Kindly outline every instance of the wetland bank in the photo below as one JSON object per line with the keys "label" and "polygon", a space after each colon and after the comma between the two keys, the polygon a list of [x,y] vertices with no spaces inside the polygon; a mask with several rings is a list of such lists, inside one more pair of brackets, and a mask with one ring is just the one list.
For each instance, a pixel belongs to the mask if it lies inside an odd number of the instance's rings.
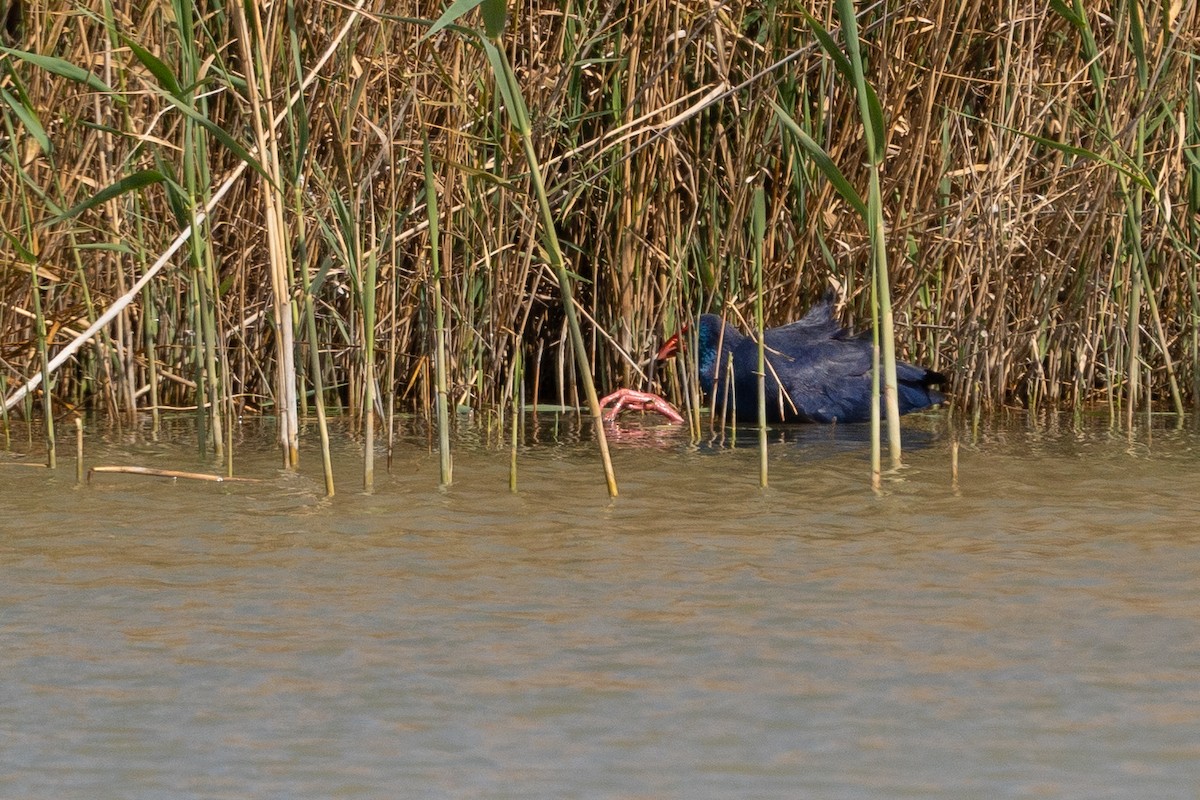
{"label": "wetland bank", "polygon": [[796,319],[829,287],[838,290],[842,320],[880,335],[885,370],[892,331],[897,357],[947,374],[951,400],[968,415],[1009,406],[1084,411],[1100,406],[1129,428],[1142,410],[1187,411],[1197,402],[1200,238],[1200,126],[1196,3],[1119,3],[1106,14],[1079,4],[867,4],[851,15],[849,4],[736,3],[694,8],[659,2],[513,7],[499,30],[493,0],[429,36],[443,6],[281,3],[262,7],[180,2],[151,6],[9,2],[4,29],[3,175],[0,328],[8,415],[66,420],[75,412],[132,418],[170,408],[195,408],[206,449],[219,453],[237,418],[262,412],[278,418],[285,459],[298,448],[299,419],[330,411],[384,431],[391,413],[471,410],[509,420],[513,407],[588,405],[591,387],[660,389],[685,410],[700,407],[685,364],[650,374],[645,359],[684,322],[717,310],[751,331]]}

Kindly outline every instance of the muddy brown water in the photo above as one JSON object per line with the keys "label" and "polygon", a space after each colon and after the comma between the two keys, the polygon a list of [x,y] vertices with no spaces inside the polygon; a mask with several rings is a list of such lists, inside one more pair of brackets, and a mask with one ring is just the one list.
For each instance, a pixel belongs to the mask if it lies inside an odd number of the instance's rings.
{"label": "muddy brown water", "polygon": [[[777,435],[771,446],[771,487],[760,492],[754,447],[690,443],[678,430],[631,417],[611,440],[622,497],[608,500],[593,447],[566,421],[543,427],[520,454],[520,493],[507,491],[508,453],[482,445],[483,433],[468,427],[455,444],[455,486],[437,489],[437,458],[418,433],[401,440],[390,474],[381,465],[374,493],[359,491],[360,448],[342,435],[335,456],[340,494],[323,499],[319,456],[306,448],[299,475],[280,472],[268,430],[239,433],[238,472],[266,479],[256,484],[201,484],[109,474],[76,488],[69,457],[55,474],[0,464],[0,792],[6,798],[1200,798],[1200,435],[1163,426],[1126,438],[1101,422],[1050,426],[1008,421],[960,431],[960,483],[949,482],[950,427],[937,414],[906,423],[907,467],[877,496],[868,489],[866,436],[855,429],[800,428]],[[189,435],[89,434],[87,462],[204,469]]]}

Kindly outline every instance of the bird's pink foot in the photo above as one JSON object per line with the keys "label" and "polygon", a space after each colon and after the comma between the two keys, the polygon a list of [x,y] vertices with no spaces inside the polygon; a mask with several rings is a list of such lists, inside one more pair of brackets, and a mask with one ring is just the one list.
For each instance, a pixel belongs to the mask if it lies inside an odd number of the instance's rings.
{"label": "bird's pink foot", "polygon": [[610,421],[614,419],[624,410],[656,411],[675,423],[682,423],[684,420],[681,414],[667,401],[656,394],[624,388],[616,391],[601,400],[600,405],[604,407],[611,403],[615,403],[611,409],[605,414],[605,419]]}

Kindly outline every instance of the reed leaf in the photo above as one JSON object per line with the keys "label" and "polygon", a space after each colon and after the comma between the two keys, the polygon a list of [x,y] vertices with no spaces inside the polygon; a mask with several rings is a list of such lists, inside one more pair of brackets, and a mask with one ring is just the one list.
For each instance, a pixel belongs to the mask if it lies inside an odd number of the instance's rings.
{"label": "reed leaf", "polygon": [[0,87],[0,96],[21,122],[25,129],[37,142],[42,151],[48,155],[53,153],[53,144],[33,109],[15,97],[4,87]]}
{"label": "reed leaf", "polygon": [[160,183],[167,182],[167,177],[157,169],[148,169],[136,172],[122,178],[81,202],[46,221],[44,225],[52,225],[78,216],[85,211],[103,204],[126,193],[139,190]]}
{"label": "reed leaf", "polygon": [[868,209],[861,197],[827,153],[808,133],[804,131],[788,113],[773,100],[767,98],[778,119],[796,140],[807,155],[844,200],[864,219],[868,216]]}
{"label": "reed leaf", "polygon": [[171,68],[160,59],[129,36],[121,34],[120,39],[131,51],[134,55],[158,81],[160,86],[176,98],[186,102],[185,97],[187,93],[181,86]]}
{"label": "reed leaf", "polygon": [[21,50],[0,45],[0,51],[20,60],[24,61],[49,73],[66,79],[111,96],[116,103],[124,103],[124,99],[117,94],[103,81],[91,72],[69,61],[56,57]]}
{"label": "reed leaf", "polygon": [[[421,37],[422,41],[430,38],[443,30],[453,26],[468,13],[481,5],[485,5],[489,0],[454,0],[445,10],[429,27],[427,31]],[[465,33],[475,33],[471,28],[458,26],[459,31]]]}

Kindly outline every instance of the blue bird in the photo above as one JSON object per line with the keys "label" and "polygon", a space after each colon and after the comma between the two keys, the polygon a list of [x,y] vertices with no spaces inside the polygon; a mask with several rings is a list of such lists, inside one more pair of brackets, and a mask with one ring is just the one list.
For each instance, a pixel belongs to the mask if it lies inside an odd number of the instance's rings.
{"label": "blue bird", "polygon": [[[770,422],[854,423],[870,420],[872,345],[867,337],[851,334],[834,319],[832,297],[828,296],[796,322],[764,331],[766,363],[765,388],[767,417]],[[715,415],[725,415],[748,421],[757,421],[757,341],[715,315],[706,313],[697,321],[697,361],[701,388],[708,396]],[[933,370],[897,361],[899,408],[902,414],[939,404],[946,398],[932,386],[946,382],[945,376]],[[652,394],[622,389],[603,399],[602,405],[617,401],[608,416],[610,420],[623,409],[654,410],[677,422],[683,419],[664,399]],[[684,347],[686,328],[668,339],[656,356],[660,360],[672,357]]]}

